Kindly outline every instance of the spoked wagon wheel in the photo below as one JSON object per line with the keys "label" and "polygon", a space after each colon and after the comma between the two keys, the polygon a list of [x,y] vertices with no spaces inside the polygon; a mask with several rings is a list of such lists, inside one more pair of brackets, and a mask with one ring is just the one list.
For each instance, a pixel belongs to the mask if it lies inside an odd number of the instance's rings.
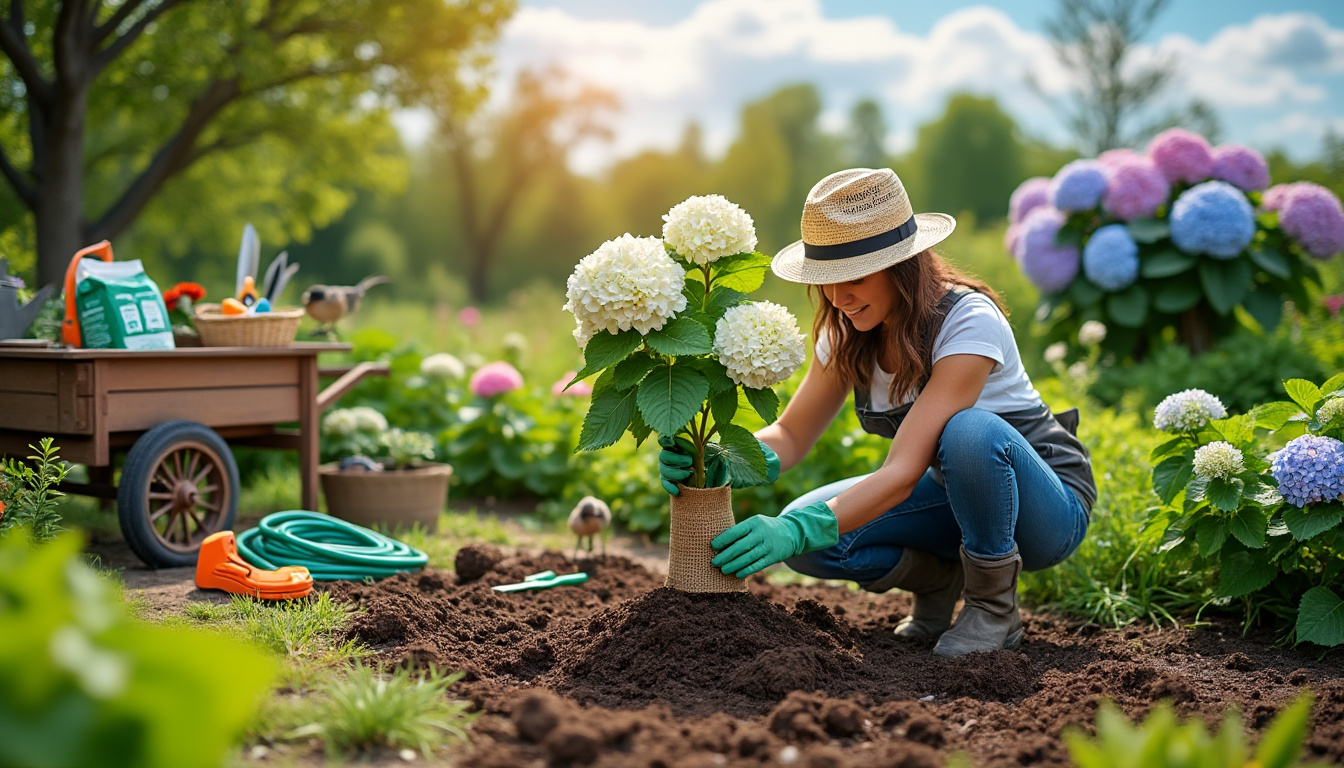
{"label": "spoked wagon wheel", "polygon": [[212,533],[231,528],[237,513],[239,478],[237,466],[229,447],[219,435],[204,425],[192,421],[178,420],[157,425],[136,441],[127,455],[118,487],[117,503],[120,525],[129,546],[146,564],[155,567],[191,566],[195,564],[201,542]]}

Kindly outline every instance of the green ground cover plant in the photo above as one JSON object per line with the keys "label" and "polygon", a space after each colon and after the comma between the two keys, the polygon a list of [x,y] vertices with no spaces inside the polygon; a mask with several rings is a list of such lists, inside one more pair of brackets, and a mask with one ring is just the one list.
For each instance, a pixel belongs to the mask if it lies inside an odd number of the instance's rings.
{"label": "green ground cover plant", "polygon": [[1217,596],[1239,603],[1248,626],[1274,620],[1290,628],[1286,639],[1328,646],[1344,645],[1344,539],[1341,535],[1344,502],[1344,373],[1319,386],[1300,378],[1283,382],[1292,400],[1264,403],[1246,414],[1228,416],[1219,400],[1200,390],[1187,390],[1164,399],[1155,412],[1155,425],[1174,436],[1152,450],[1152,486],[1164,504],[1153,512],[1152,524],[1164,533],[1163,550],[1195,558],[1197,566],[1219,572]]}
{"label": "green ground cover plant", "polygon": [[51,541],[62,531],[59,499],[64,496],[57,488],[72,469],[59,459],[59,450],[54,444],[53,437],[41,438],[38,446],[29,446],[35,453],[29,456],[32,465],[13,458],[0,462],[0,538],[16,529],[24,529],[33,542],[39,544]]}

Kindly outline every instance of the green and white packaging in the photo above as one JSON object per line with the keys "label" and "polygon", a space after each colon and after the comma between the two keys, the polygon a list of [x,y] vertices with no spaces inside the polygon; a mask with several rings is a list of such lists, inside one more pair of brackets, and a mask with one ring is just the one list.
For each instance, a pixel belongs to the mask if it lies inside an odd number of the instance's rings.
{"label": "green and white packaging", "polygon": [[157,286],[145,273],[139,260],[104,262],[85,259],[76,268],[76,309],[84,348],[112,348],[141,350],[174,348],[174,342],[165,304]]}

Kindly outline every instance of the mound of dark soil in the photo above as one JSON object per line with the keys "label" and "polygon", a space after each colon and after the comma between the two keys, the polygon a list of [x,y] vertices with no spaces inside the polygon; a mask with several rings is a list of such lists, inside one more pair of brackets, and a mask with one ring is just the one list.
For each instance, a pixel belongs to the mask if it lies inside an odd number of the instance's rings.
{"label": "mound of dark soil", "polygon": [[363,608],[348,631],[390,664],[433,665],[467,671],[459,690],[487,714],[476,723],[468,766],[728,766],[773,763],[813,766],[934,766],[955,750],[968,750],[977,766],[1067,765],[1067,754],[1059,733],[1070,723],[1090,723],[1103,697],[1137,716],[1159,699],[1172,699],[1180,712],[1218,723],[1227,704],[1240,704],[1249,727],[1258,731],[1305,685],[1318,693],[1307,758],[1344,763],[1344,663],[1336,654],[1323,660],[1244,637],[1233,627],[1190,631],[1132,627],[1116,632],[1027,614],[1023,649],[946,660],[931,655],[929,645],[899,643],[889,631],[910,607],[906,598],[834,588],[752,584],[752,594],[694,595],[661,588],[661,578],[622,558],[581,564],[591,577],[583,586],[500,595],[489,588],[540,571],[572,572],[576,566],[561,554],[506,558],[499,551],[475,545],[458,556],[460,576],[440,571],[400,576],[371,585],[341,584],[329,587],[337,597]]}

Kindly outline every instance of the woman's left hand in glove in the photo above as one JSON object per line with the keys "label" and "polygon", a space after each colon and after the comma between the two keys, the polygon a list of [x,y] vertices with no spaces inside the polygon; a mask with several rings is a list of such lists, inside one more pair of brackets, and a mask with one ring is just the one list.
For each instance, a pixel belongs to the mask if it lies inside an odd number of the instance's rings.
{"label": "woman's left hand in glove", "polygon": [[726,530],[711,542],[711,547],[718,552],[710,562],[725,574],[744,578],[769,566],[800,554],[835,545],[838,541],[838,523],[827,502],[822,501],[772,517],[756,515]]}

